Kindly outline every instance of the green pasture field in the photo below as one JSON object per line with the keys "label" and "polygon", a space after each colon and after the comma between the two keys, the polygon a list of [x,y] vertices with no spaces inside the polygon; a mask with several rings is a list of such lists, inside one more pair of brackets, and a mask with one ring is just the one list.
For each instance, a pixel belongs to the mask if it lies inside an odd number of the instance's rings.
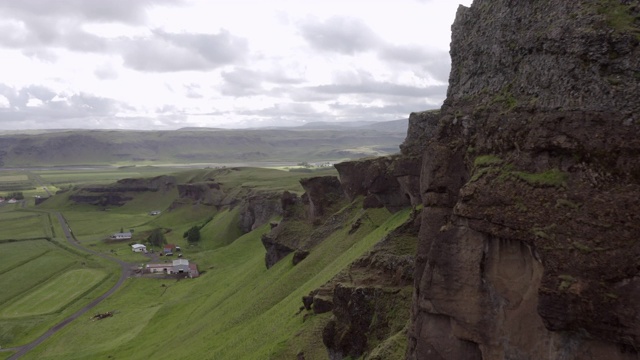
{"label": "green pasture field", "polygon": [[45,255],[35,258],[9,270],[0,275],[0,286],[3,290],[0,294],[0,304],[6,304],[10,300],[43,283],[51,279],[59,273],[76,265],[78,260],[73,256],[63,251],[48,251]]}
{"label": "green pasture field", "polygon": [[[42,239],[6,242],[0,242],[0,307],[0,346],[7,347],[21,345],[36,338],[48,329],[112,286],[117,279],[119,266],[108,264],[106,260],[82,254],[77,250],[54,238],[50,241]],[[12,213],[2,213],[4,217],[19,219],[30,213],[20,211]],[[91,274],[101,276],[97,283],[87,284]],[[53,223],[56,234],[62,234],[61,229]],[[41,217],[48,217],[45,212]]]}
{"label": "green pasture field", "polygon": [[37,172],[43,180],[53,185],[65,185],[72,184],[77,185],[106,183],[110,183],[125,178],[137,178],[145,176],[139,172],[111,171],[91,170],[93,171],[82,171],[70,170],[72,171],[56,172]]}
{"label": "green pasture field", "polygon": [[[304,351],[308,359],[326,358],[326,351],[322,344],[322,324],[331,314],[305,316],[306,312],[300,313],[301,297],[325,283],[408,218],[409,210],[390,215],[385,209],[367,209],[367,213],[373,221],[364,223],[356,233],[349,235],[346,227],[337,231],[314,249],[306,259],[294,267],[290,255],[268,270],[264,266],[264,249],[260,241],[261,234],[267,231],[268,224],[241,237],[226,246],[193,254],[190,260],[196,262],[203,273],[200,278],[188,280],[129,279],[126,286],[98,306],[94,312],[115,311],[115,316],[99,321],[78,319],[24,357],[28,359],[86,359],[93,358],[162,359],[191,358],[232,359],[277,359],[294,358],[299,351]],[[354,208],[346,210],[355,218],[364,210]]]}
{"label": "green pasture field", "polygon": [[61,185],[107,184],[126,178],[135,178],[150,177],[162,175],[179,170],[178,168],[168,168],[147,166],[135,167],[137,166],[118,167],[110,167],[86,169],[73,169],[61,170],[57,169],[49,170],[33,170],[32,173],[38,176],[45,182],[56,186]]}
{"label": "green pasture field", "polygon": [[5,196],[12,192],[19,191],[23,192],[35,189],[36,185],[34,184],[26,173],[21,171],[0,171],[0,196]]}
{"label": "green pasture field", "polygon": [[27,175],[21,174],[18,174],[14,175],[0,175],[0,185],[1,183],[10,182],[24,182],[29,181],[29,177]]}
{"label": "green pasture field", "polygon": [[106,272],[94,269],[77,269],[66,272],[29,293],[25,296],[3,308],[0,312],[0,317],[7,318],[12,318],[37,315],[55,312],[77,298],[97,284],[106,277]]}
{"label": "green pasture field", "polygon": [[[136,338],[149,324],[161,309],[164,302],[184,302],[185,298],[195,283],[184,281],[176,284],[175,281],[139,278],[141,279],[129,279],[116,295],[107,299],[95,308],[92,313],[78,319],[70,326],[62,330],[60,334],[66,334],[63,342],[48,341],[42,349],[46,353],[42,355],[35,355],[39,349],[26,354],[26,358],[44,356],[48,358],[69,359],[107,358],[107,356],[97,356],[97,354],[106,353]],[[115,316],[101,320],[91,320],[91,314],[113,311]],[[174,333],[169,329],[165,329],[167,333]],[[157,346],[166,347],[158,342]],[[172,341],[168,342],[173,344],[180,345]],[[58,334],[52,338],[59,338]],[[129,358],[126,354],[123,358]]]}
{"label": "green pasture field", "polygon": [[56,245],[44,239],[42,240],[38,240],[0,243],[0,282],[2,282],[2,274],[21,265],[22,264],[39,257],[48,252],[56,250]]}
{"label": "green pasture field", "polygon": [[337,176],[337,170],[333,168],[320,169],[310,173],[292,172],[275,169],[251,168],[240,168],[237,170],[228,172],[220,177],[225,187],[240,187],[258,189],[262,191],[282,191],[286,190],[300,193],[305,192],[299,182],[303,178],[322,176]]}
{"label": "green pasture field", "polygon": [[29,239],[51,237],[50,224],[48,214],[22,211],[14,211],[12,212],[0,212],[0,229],[3,229],[0,233],[0,240],[19,239]]}

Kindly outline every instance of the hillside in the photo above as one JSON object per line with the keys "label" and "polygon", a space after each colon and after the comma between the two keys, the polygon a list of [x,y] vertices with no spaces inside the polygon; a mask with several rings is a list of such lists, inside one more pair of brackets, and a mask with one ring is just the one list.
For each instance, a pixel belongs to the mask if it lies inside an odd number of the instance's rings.
{"label": "hillside", "polygon": [[331,128],[327,129],[274,129],[268,130],[252,129],[246,130],[192,129],[169,131],[129,131],[83,130],[58,131],[30,134],[10,134],[0,135],[0,167],[20,167],[74,165],[134,164],[199,163],[239,163],[280,162],[292,163],[318,161],[331,161],[370,156],[379,156],[397,152],[398,146],[406,135],[406,122],[391,129],[384,127]]}
{"label": "hillside", "polygon": [[[121,227],[134,231],[132,242],[145,242],[152,228],[164,228],[168,241],[182,247],[184,257],[197,264],[201,274],[198,279],[154,278],[132,274],[121,289],[91,312],[115,314],[99,321],[89,318],[78,319],[23,357],[43,359],[78,359],[102,357],[124,357],[132,359],[219,358],[325,358],[328,351],[347,354],[377,353],[380,359],[404,353],[413,267],[411,254],[415,251],[417,214],[406,200],[387,208],[388,196],[380,194],[377,205],[355,193],[345,193],[334,169],[318,170],[310,174],[264,169],[242,168],[191,170],[149,178],[121,179],[115,183],[80,185],[61,192],[37,206],[40,212],[62,211],[79,244],[98,253],[131,262],[146,262],[143,255],[131,253],[128,242],[105,242],[105,236]],[[201,226],[202,241],[189,245],[181,234],[194,225]],[[351,320],[340,315],[356,302],[365,311]],[[3,338],[4,347],[16,346],[30,337],[9,338],[6,333]],[[352,332],[358,332],[358,343],[341,343],[338,339]],[[0,313],[0,324],[15,326],[16,319],[4,319]],[[161,215],[149,216],[149,209],[161,209]],[[372,323],[378,323],[376,332],[367,330]],[[328,337],[327,329],[336,334],[335,341]],[[36,335],[47,321],[32,330]],[[167,328],[184,330],[167,332]],[[405,199],[400,190],[397,198]]]}

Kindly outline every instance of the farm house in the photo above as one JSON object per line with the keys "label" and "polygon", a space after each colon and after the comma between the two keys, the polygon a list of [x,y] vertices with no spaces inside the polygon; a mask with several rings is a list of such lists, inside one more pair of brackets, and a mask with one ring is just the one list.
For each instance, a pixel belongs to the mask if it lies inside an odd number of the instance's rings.
{"label": "farm house", "polygon": [[110,239],[115,240],[127,240],[132,238],[132,233],[130,232],[125,232],[123,233],[115,233],[110,236]]}
{"label": "farm house", "polygon": [[149,273],[184,274],[185,274],[192,278],[200,276],[199,275],[196,264],[192,263],[185,259],[178,259],[170,263],[165,263],[147,264],[145,270]]}
{"label": "farm house", "polygon": [[146,253],[147,251],[146,246],[142,244],[134,244],[132,245],[131,245],[133,253],[134,252],[142,252]]}

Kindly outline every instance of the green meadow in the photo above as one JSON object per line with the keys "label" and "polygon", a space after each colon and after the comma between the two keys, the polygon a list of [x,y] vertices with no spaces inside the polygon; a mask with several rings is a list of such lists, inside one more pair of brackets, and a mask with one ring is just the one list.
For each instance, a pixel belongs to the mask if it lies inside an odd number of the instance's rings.
{"label": "green meadow", "polygon": [[93,269],[75,269],[63,273],[31,292],[10,303],[0,311],[0,318],[12,318],[45,314],[55,312],[77,298],[84,292],[100,282],[106,275],[104,271]]}
{"label": "green meadow", "polygon": [[[114,317],[99,321],[81,319],[63,330],[33,352],[27,354],[26,359],[87,359],[91,358],[168,359],[184,358],[203,359],[269,359],[290,358],[303,349],[310,359],[327,357],[321,342],[321,330],[317,322],[330,314],[314,315],[306,319],[299,311],[302,296],[328,281],[342,269],[374,245],[387,233],[404,222],[408,216],[408,210],[390,217],[386,210],[375,210],[370,212],[372,218],[389,218],[379,226],[358,231],[363,235],[347,235],[347,229],[340,230],[324,242],[304,261],[294,267],[289,256],[267,271],[264,265],[264,251],[259,236],[267,229],[261,228],[237,239],[227,246],[203,252],[191,257],[206,272],[198,279],[186,280],[129,279],[127,285],[114,296],[99,305],[95,312],[115,311]],[[295,334],[311,332],[315,337],[296,344]]]}
{"label": "green meadow", "polygon": [[[40,183],[48,187],[55,183],[69,188],[40,205],[0,211],[0,226],[7,230],[0,238],[0,346],[7,348],[26,344],[109,289],[120,275],[119,265],[73,247],[67,241],[55,213],[61,212],[78,242],[91,251],[139,266],[150,261],[144,255],[131,252],[130,243],[145,242],[152,229],[162,228],[168,242],[181,246],[183,257],[198,265],[201,277],[193,279],[130,277],[121,288],[85,315],[75,320],[23,357],[27,359],[94,359],[98,358],[155,359],[288,359],[303,351],[307,359],[327,359],[327,354],[322,343],[322,330],[331,313],[317,315],[300,310],[302,297],[326,283],[409,218],[409,209],[391,215],[386,209],[363,209],[359,206],[346,206],[339,211],[349,224],[362,217],[372,220],[363,223],[357,231],[350,234],[350,226],[339,227],[311,251],[305,260],[293,267],[290,255],[268,270],[265,265],[265,250],[260,237],[268,231],[268,223],[244,235],[238,228],[241,206],[218,207],[178,199],[178,191],[140,193],[123,206],[100,207],[72,202],[68,198],[74,187],[86,184],[107,184],[131,175],[158,176],[158,172],[148,169],[141,175],[130,169],[114,170],[110,169],[89,174],[78,170],[79,177],[56,170],[49,174],[41,170],[37,175]],[[276,169],[226,168],[222,169],[182,170],[171,174],[180,183],[217,182],[225,194],[239,198],[253,194],[288,191],[300,194],[304,191],[299,182],[302,177],[336,175],[335,169],[318,170],[312,173],[290,172]],[[182,236],[193,225],[201,226],[201,241],[191,245]],[[133,232],[133,239],[119,242],[106,241],[109,235],[121,230]],[[92,319],[92,314],[109,312],[115,315],[101,320]],[[150,210],[161,210],[161,215],[149,216]]]}

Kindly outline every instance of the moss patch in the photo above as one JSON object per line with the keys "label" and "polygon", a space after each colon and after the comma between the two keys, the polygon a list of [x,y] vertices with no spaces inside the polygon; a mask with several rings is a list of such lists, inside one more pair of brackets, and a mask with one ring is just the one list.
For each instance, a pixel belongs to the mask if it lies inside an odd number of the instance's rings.
{"label": "moss patch", "polygon": [[523,180],[531,185],[536,186],[548,186],[557,187],[564,186],[568,178],[568,174],[558,169],[553,169],[540,173],[530,173],[526,172],[516,171],[511,172],[511,174],[519,179]]}

